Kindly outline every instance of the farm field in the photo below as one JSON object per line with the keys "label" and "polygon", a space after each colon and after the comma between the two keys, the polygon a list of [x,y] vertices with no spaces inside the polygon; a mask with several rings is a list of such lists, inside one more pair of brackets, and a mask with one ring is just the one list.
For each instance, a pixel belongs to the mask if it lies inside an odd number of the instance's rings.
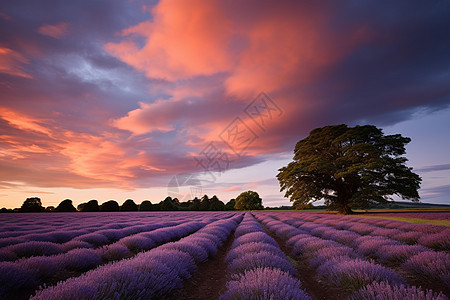
{"label": "farm field", "polygon": [[[442,225],[408,223],[396,220],[372,217],[344,216],[320,213],[251,211],[253,212],[149,212],[111,213],[5,214],[0,221],[0,299],[407,299],[447,299],[450,294],[450,228]],[[423,213],[435,216],[422,215],[420,219],[447,220],[450,213]]]}

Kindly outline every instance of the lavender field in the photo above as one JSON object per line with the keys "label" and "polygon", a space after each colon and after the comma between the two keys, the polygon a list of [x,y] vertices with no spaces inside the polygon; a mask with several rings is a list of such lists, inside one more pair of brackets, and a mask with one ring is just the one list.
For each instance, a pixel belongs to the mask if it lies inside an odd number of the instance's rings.
{"label": "lavender field", "polygon": [[194,212],[5,214],[0,221],[0,299],[405,299],[447,299],[450,294],[450,227],[410,223],[392,220],[314,213],[260,211],[256,212]]}

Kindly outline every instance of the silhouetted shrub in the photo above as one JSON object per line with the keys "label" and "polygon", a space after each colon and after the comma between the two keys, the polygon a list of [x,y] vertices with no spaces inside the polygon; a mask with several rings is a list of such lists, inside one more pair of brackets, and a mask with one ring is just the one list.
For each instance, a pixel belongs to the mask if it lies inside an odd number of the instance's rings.
{"label": "silhouetted shrub", "polygon": [[72,203],[72,200],[68,199],[64,199],[56,208],[55,211],[58,212],[75,212],[76,210]]}
{"label": "silhouetted shrub", "polygon": [[120,210],[119,204],[114,200],[110,200],[100,205],[100,211],[105,212],[116,212]]}

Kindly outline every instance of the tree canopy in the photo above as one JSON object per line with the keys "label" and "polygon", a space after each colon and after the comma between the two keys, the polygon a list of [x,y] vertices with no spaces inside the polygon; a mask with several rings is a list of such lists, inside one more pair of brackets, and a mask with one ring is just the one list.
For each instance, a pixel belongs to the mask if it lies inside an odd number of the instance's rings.
{"label": "tree canopy", "polygon": [[235,208],[234,209],[235,205],[235,199],[233,198],[234,199],[230,199],[230,201],[225,204],[225,210],[234,210]]}
{"label": "tree canopy", "polygon": [[235,204],[234,208],[238,210],[256,210],[263,209],[262,203],[262,199],[259,196],[257,192],[251,191],[245,191],[247,192],[242,192],[235,200]]}
{"label": "tree canopy", "polygon": [[75,212],[76,210],[72,203],[72,200],[68,199],[64,199],[56,208],[55,211],[58,212]]}
{"label": "tree canopy", "polygon": [[151,201],[147,200],[144,200],[139,206],[139,211],[151,211],[152,209],[152,205]]}
{"label": "tree canopy", "polygon": [[278,178],[280,185],[281,191],[285,191],[285,197],[289,197],[297,208],[319,200],[324,199],[326,205],[330,208],[346,214],[351,212],[351,207],[366,207],[371,204],[378,203],[385,203],[393,195],[397,195],[403,198],[415,201],[419,199],[418,190],[420,186],[421,178],[406,166],[407,159],[401,155],[406,154],[405,146],[412,140],[399,134],[391,135],[384,135],[381,129],[371,125],[349,127],[345,124],[314,129],[305,139],[299,141],[295,147],[293,161],[279,170]]}
{"label": "tree canopy", "polygon": [[31,197],[26,199],[19,210],[21,212],[43,212],[45,209],[42,205],[41,199],[37,197]]}
{"label": "tree canopy", "polygon": [[120,211],[138,211],[138,205],[131,199],[127,199],[122,205],[120,208]]}
{"label": "tree canopy", "polygon": [[120,210],[119,204],[114,200],[109,200],[109,201],[102,203],[100,207],[100,211],[103,212],[115,212]]}
{"label": "tree canopy", "polygon": [[99,212],[100,209],[99,208],[98,201],[94,199],[92,199],[86,203],[82,203],[77,206],[78,211],[85,212]]}

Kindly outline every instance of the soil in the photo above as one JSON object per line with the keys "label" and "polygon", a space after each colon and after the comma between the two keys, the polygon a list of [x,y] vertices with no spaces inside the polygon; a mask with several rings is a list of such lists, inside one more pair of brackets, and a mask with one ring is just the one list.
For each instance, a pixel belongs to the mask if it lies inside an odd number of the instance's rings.
{"label": "soil", "polygon": [[[350,296],[350,292],[342,289],[333,287],[326,285],[319,280],[315,270],[309,267],[309,264],[303,258],[299,256],[297,257],[291,257],[296,263],[296,268],[297,272],[296,277],[302,282],[302,287],[310,297],[314,300],[325,300],[346,299]],[[271,232],[269,229],[262,224],[261,225],[264,229],[279,245],[282,251],[288,256],[290,251],[286,246],[286,241],[281,239]]]}
{"label": "soil", "polygon": [[174,294],[170,299],[177,300],[209,299],[217,299],[226,291],[227,273],[227,269],[228,265],[225,261],[226,256],[231,248],[234,238],[234,231],[224,244],[218,250],[216,257],[212,258],[206,262],[198,266],[198,269],[192,278],[188,279],[183,282],[183,288]]}

